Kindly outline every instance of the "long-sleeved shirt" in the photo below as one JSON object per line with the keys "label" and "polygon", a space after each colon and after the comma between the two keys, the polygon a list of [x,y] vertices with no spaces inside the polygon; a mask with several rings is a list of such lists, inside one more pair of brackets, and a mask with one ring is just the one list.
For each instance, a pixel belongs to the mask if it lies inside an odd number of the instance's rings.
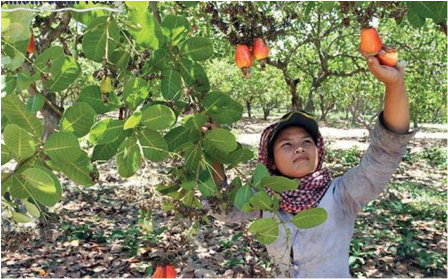
{"label": "long-sleeved shirt", "polygon": [[[266,246],[269,253],[279,266],[281,272],[280,277],[310,278],[335,277],[350,278],[349,265],[349,249],[354,230],[356,216],[367,204],[378,196],[392,177],[406,151],[406,145],[417,131],[402,135],[392,132],[384,126],[381,113],[371,136],[371,142],[359,165],[351,169],[341,176],[334,179],[329,188],[317,206],[323,208],[328,212],[328,219],[324,224],[310,229],[298,229],[290,221],[295,215],[279,210],[279,215],[290,231],[290,239],[288,240],[284,227],[280,224],[278,237],[275,243]],[[256,218],[277,218],[273,213],[266,211],[257,211],[245,213],[234,208],[230,214],[223,215],[211,214],[221,221],[234,223]]]}

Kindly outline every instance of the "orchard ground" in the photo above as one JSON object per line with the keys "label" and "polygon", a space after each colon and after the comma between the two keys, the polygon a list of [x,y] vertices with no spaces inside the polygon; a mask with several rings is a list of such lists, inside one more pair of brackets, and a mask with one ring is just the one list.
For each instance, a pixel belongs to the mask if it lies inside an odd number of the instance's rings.
{"label": "orchard ground", "polygon": [[[99,166],[101,175],[97,184],[89,188],[75,185],[64,177],[60,177],[63,189],[63,200],[51,210],[55,214],[45,222],[19,228],[4,222],[2,226],[2,277],[146,277],[151,274],[154,263],[168,248],[180,277],[276,277],[275,268],[269,258],[265,248],[248,236],[246,232],[249,222],[241,224],[225,224],[210,217],[211,223],[202,225],[188,243],[184,241],[185,229],[193,227],[186,219],[185,224],[174,224],[172,213],[161,210],[162,196],[149,200],[153,187],[159,183],[166,169],[157,164],[149,163],[134,176],[126,180],[121,179],[116,170],[115,160]],[[386,190],[359,215],[351,248],[350,264],[353,277],[434,277],[447,278],[447,161],[447,125],[423,124],[416,136],[411,142],[407,153]],[[368,130],[361,128],[350,128],[348,121],[319,123],[327,145],[327,165],[336,177],[357,164],[368,146]],[[256,155],[261,131],[276,119],[278,115],[262,120],[244,117],[232,130],[242,144],[249,145]],[[153,207],[154,233],[147,234],[142,232],[138,223],[142,208]],[[240,168],[249,174],[256,162],[255,158]],[[235,176],[235,172],[228,172],[231,177]]]}

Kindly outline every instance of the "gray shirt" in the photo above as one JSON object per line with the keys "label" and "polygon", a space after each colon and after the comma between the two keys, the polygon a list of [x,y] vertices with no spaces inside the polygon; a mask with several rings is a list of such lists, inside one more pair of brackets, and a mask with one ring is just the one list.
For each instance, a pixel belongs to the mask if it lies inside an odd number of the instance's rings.
{"label": "gray shirt", "polygon": [[[281,224],[278,240],[270,245],[266,245],[268,251],[280,268],[281,272],[280,277],[310,278],[335,277],[350,277],[348,260],[350,243],[353,235],[356,216],[368,203],[379,195],[391,178],[406,151],[406,146],[410,139],[415,135],[416,131],[403,135],[397,134],[387,129],[382,123],[382,114],[380,114],[379,119],[371,135],[371,143],[358,166],[354,167],[341,176],[333,180],[329,188],[317,206],[324,208],[328,214],[328,219],[324,224],[310,229],[297,229],[290,221],[293,215],[283,211],[278,211],[282,220],[291,231],[289,242],[284,228]],[[229,215],[212,215],[221,221],[233,223],[239,222],[260,217],[260,211],[245,213],[235,209]],[[263,218],[277,218],[271,213],[263,210],[262,214]],[[291,247],[293,258],[290,257]]]}

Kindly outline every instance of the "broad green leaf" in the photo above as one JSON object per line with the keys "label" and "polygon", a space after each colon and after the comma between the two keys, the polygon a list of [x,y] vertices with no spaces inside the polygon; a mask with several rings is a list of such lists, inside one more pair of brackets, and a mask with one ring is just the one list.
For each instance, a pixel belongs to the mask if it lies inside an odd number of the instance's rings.
{"label": "broad green leaf", "polygon": [[103,95],[100,90],[100,86],[87,86],[82,89],[80,93],[78,101],[81,102],[85,102],[89,104],[98,114],[103,114],[107,112],[111,111],[117,108],[117,106],[113,104],[107,104],[104,102]]}
{"label": "broad green leaf", "polygon": [[[29,41],[29,36],[27,40],[21,41],[17,41],[12,43],[5,41],[2,37],[2,67],[11,71],[16,71],[22,65],[25,60],[25,56],[27,48]],[[3,25],[2,28],[3,30]]]}
{"label": "broad green leaf", "polygon": [[105,16],[96,18],[89,24],[84,35],[82,46],[83,51],[86,57],[96,62],[102,62],[106,58],[105,55],[109,55],[114,51],[118,44],[120,39],[120,29],[115,20],[111,17],[107,17]]}
{"label": "broad green leaf", "polygon": [[266,188],[268,188],[278,193],[286,191],[298,189],[299,188],[299,184],[298,180],[294,180],[279,176],[268,176],[270,177],[266,177],[262,178],[261,183],[261,187]]}
{"label": "broad green leaf", "polygon": [[181,4],[186,7],[188,8],[189,7],[193,7],[197,5],[200,1],[183,1]]}
{"label": "broad green leaf", "polygon": [[89,137],[89,141],[93,144],[102,144],[116,141],[122,133],[124,124],[122,120],[108,118],[100,121],[96,123],[91,127]]}
{"label": "broad green leaf", "polygon": [[17,212],[13,212],[12,214],[12,218],[17,222],[20,223],[27,223],[31,222],[32,219],[28,216],[22,213]]}
{"label": "broad green leaf", "polygon": [[135,111],[126,121],[124,125],[124,130],[131,129],[137,127],[141,120],[142,116],[142,112],[140,111]]}
{"label": "broad green leaf", "polygon": [[30,75],[30,73],[28,69],[22,71],[17,74],[17,90],[21,91],[27,89],[30,85],[32,83],[32,79]]}
{"label": "broad green leaf", "polygon": [[82,137],[89,133],[90,129],[96,120],[97,115],[95,111],[88,103],[82,102],[78,102],[66,110],[62,118],[60,131],[73,133],[78,138]]}
{"label": "broad green leaf", "polygon": [[183,181],[181,185],[182,188],[188,191],[192,190],[196,185],[197,185],[195,181]]}
{"label": "broad green leaf", "polygon": [[267,245],[271,244],[275,242],[278,236],[279,230],[278,224],[276,220],[272,218],[268,218],[270,219],[260,219],[253,222],[249,227],[249,232],[253,234],[260,243]]}
{"label": "broad green leaf", "polygon": [[27,131],[18,126],[14,124],[10,124],[5,127],[4,133],[4,141],[7,148],[14,156],[18,161],[22,161],[34,155],[36,151],[36,147],[32,137],[27,133]]}
{"label": "broad green leaf", "polygon": [[213,196],[216,192],[217,188],[209,171],[205,170],[200,174],[198,183],[198,187],[202,195],[206,198]]}
{"label": "broad green leaf", "polygon": [[128,64],[131,58],[129,53],[123,50],[117,50],[110,54],[109,56],[109,60],[112,65],[117,69],[118,74],[117,79],[119,80],[123,80],[123,79],[126,75],[128,71],[127,70]]}
{"label": "broad green leaf", "polygon": [[261,191],[257,193],[249,200],[249,201],[251,205],[259,209],[264,210],[272,211],[273,203],[273,201],[271,197],[265,191]]}
{"label": "broad green leaf", "polygon": [[51,170],[46,167],[40,166],[35,166],[35,168],[37,168],[41,170],[46,173],[46,174],[52,178],[54,186],[55,186],[56,192],[55,194],[47,197],[47,201],[48,203],[44,205],[51,206],[52,206],[58,202],[62,199],[62,188],[60,182],[56,176]]}
{"label": "broad green leaf", "polygon": [[1,75],[1,92],[4,93],[8,94],[13,92],[16,87],[17,83],[17,77],[13,75]]}
{"label": "broad green leaf", "polygon": [[330,12],[333,8],[335,4],[335,1],[324,1],[323,4],[323,8],[328,12]]}
{"label": "broad green leaf", "polygon": [[120,135],[120,136],[116,141],[110,142],[103,144],[99,144],[94,147],[92,155],[92,160],[96,161],[100,161],[100,163],[105,162],[112,158],[116,153],[120,144],[124,141],[126,137],[125,137],[124,133]]}
{"label": "broad green leaf", "polygon": [[134,9],[139,11],[143,11],[147,10],[149,3],[149,1],[127,1],[125,2],[124,2],[129,9]]}
{"label": "broad green leaf", "polygon": [[40,140],[43,132],[43,126],[41,121],[32,113],[27,112],[25,108],[25,104],[19,99],[17,95],[11,94],[1,99],[1,106],[2,114],[6,115],[8,119],[8,123],[17,125],[29,132],[33,134],[34,139],[36,142]]}
{"label": "broad green leaf", "polygon": [[118,149],[116,160],[119,175],[128,178],[135,174],[140,167],[140,163],[141,157],[139,146],[137,144],[137,139],[133,136],[131,136],[122,143]]}
{"label": "broad green leaf", "polygon": [[302,229],[307,229],[315,227],[327,221],[328,215],[325,209],[318,207],[315,208],[309,209],[298,213],[291,219],[291,223],[295,225],[297,228]]}
{"label": "broad green leaf", "polygon": [[168,155],[168,146],[164,138],[157,132],[149,129],[145,129],[138,134],[138,139],[142,148],[144,156],[148,159],[154,162],[159,162],[164,160]]}
{"label": "broad green leaf", "polygon": [[185,144],[189,142],[189,130],[182,126],[180,126],[173,129],[167,133],[164,137],[166,141],[168,146],[168,150],[171,152],[177,151],[180,148]]}
{"label": "broad green leaf", "polygon": [[9,150],[6,146],[7,145],[1,144],[1,165],[3,165],[9,162],[13,157],[13,156]]}
{"label": "broad green leaf", "polygon": [[215,161],[226,165],[231,165],[233,161],[233,158],[231,157],[233,152],[226,152],[212,144],[209,144],[205,143],[205,150],[210,157]]}
{"label": "broad green leaf", "polygon": [[407,2],[408,12],[415,13],[419,15],[424,18],[429,18],[433,19],[437,23],[442,22],[446,22],[447,16],[447,1],[409,1]]}
{"label": "broad green leaf", "polygon": [[203,102],[204,106],[206,110],[205,113],[209,114],[213,120],[219,123],[224,124],[230,124],[235,122],[242,118],[243,110],[243,106],[238,103],[234,101],[227,95],[219,92],[210,92],[205,98]]}
{"label": "broad green leaf", "polygon": [[190,58],[195,61],[202,61],[206,60],[212,56],[213,54],[213,46],[210,40],[211,39],[200,37],[194,37],[196,38],[191,38],[186,41],[182,46],[181,50],[184,57],[186,57]]}
{"label": "broad green leaf", "polygon": [[28,213],[32,216],[36,218],[39,218],[40,216],[40,212],[36,205],[26,200],[25,199],[24,204]]}
{"label": "broad green leaf", "polygon": [[[96,18],[101,17],[108,16],[111,12],[103,9],[99,9],[97,10],[85,11],[81,12],[77,12],[71,11],[70,13],[73,18],[77,21],[78,21],[87,26]],[[95,4],[94,1],[88,2],[90,1],[76,1],[73,6],[76,9],[85,9],[95,7],[107,7],[107,5],[103,5],[102,3]]]}
{"label": "broad green leaf", "polygon": [[189,31],[190,25],[188,21],[185,17],[181,16],[171,15],[167,15],[164,19],[162,23],[162,27],[166,30],[168,31],[166,35],[169,40],[171,41],[171,45],[175,46],[176,45],[183,39],[186,37]]}
{"label": "broad green leaf", "polygon": [[90,158],[83,151],[78,159],[74,162],[62,161],[63,162],[56,161],[54,162],[60,170],[62,172],[70,179],[74,182],[81,185],[90,186],[94,184],[91,175],[94,171],[93,167],[90,162]]}
{"label": "broad green leaf", "polygon": [[192,190],[190,191],[188,191],[181,200],[181,201],[185,206],[189,207],[193,207],[194,203],[194,191]]}
{"label": "broad green leaf", "polygon": [[254,188],[260,190],[264,188],[262,187],[261,186],[261,180],[265,177],[269,177],[270,175],[268,170],[264,164],[260,163],[259,162],[256,166],[252,180],[252,184]]}
{"label": "broad green leaf", "polygon": [[45,98],[41,95],[39,94],[35,94],[29,98],[26,104],[26,109],[28,112],[35,113],[40,110],[44,106],[45,102]]}
{"label": "broad green leaf", "polygon": [[149,93],[148,82],[140,78],[132,78],[130,79],[129,79],[124,88],[123,93],[123,99],[126,104],[130,110],[135,110],[139,104],[145,100]]}
{"label": "broad green leaf", "polygon": [[210,131],[205,135],[205,139],[204,144],[207,149],[207,145],[212,145],[216,148],[220,149],[221,151],[229,153],[230,152],[234,151],[237,147],[237,143],[234,135],[229,131],[225,129],[219,128]]}
{"label": "broad green leaf", "polygon": [[3,183],[2,187],[5,187],[10,189],[8,190],[12,197],[19,199],[24,199],[30,197],[29,188],[30,186],[28,182],[18,175],[13,175],[7,180]]}
{"label": "broad green leaf", "polygon": [[201,161],[203,157],[202,149],[201,145],[192,145],[192,146],[186,149],[185,152],[185,168],[190,171],[195,172],[197,172],[200,168]]}
{"label": "broad green leaf", "polygon": [[[12,42],[20,41],[25,40],[30,38],[31,34],[30,29],[33,18],[33,12],[28,10],[17,10],[19,11],[7,12],[1,12],[1,33],[2,39]],[[5,1],[2,5],[2,9],[17,8],[27,8],[27,5],[10,5]]]}
{"label": "broad green leaf", "polygon": [[40,169],[36,168],[29,168],[20,174],[29,185],[28,189],[32,198],[43,204],[47,206],[52,206],[61,199],[58,197],[56,187],[52,178],[49,174]]}
{"label": "broad green leaf", "polygon": [[164,38],[161,27],[154,17],[149,11],[145,10],[130,9],[127,14],[128,15],[128,19],[134,23],[138,26],[142,28],[141,30],[134,30],[130,29],[128,30],[134,38],[137,43],[138,44],[143,47],[147,47],[151,48],[155,50],[160,48],[164,43]]}
{"label": "broad green leaf", "polygon": [[242,148],[238,148],[230,154],[230,156],[233,165],[237,165],[240,163],[246,162],[253,158],[254,157],[254,153],[251,150]]}
{"label": "broad green leaf", "polygon": [[183,120],[185,120],[185,124],[184,126],[189,129],[203,130],[202,129],[202,128],[206,123],[208,119],[206,115],[200,114],[196,114],[198,115],[190,115],[184,118]]}
{"label": "broad green leaf", "polygon": [[43,82],[49,91],[57,92],[61,91],[67,88],[77,79],[81,72],[81,69],[79,65],[73,57],[65,56],[63,65],[55,72],[52,71],[52,78],[48,81]]}
{"label": "broad green leaf", "polygon": [[162,95],[166,100],[172,100],[176,101],[180,99],[182,95],[182,88],[181,77],[178,71],[172,68],[167,68],[163,70],[162,71],[161,89]]}
{"label": "broad green leaf", "polygon": [[71,133],[67,132],[57,132],[59,133],[54,133],[50,135],[46,142],[44,146],[44,152],[53,160],[60,162],[74,162],[81,156],[82,152],[80,148],[79,142],[77,137]]}
{"label": "broad green leaf", "polygon": [[164,105],[157,105],[147,106],[142,109],[142,116],[141,123],[151,130],[162,130],[167,128],[173,125],[176,120],[176,116],[172,109]]}
{"label": "broad green leaf", "polygon": [[415,9],[409,9],[407,13],[407,18],[410,24],[415,28],[420,28],[424,26],[426,20],[423,16],[419,15],[417,10]]}
{"label": "broad green leaf", "polygon": [[170,58],[168,54],[168,50],[164,48],[162,48],[154,51],[151,57],[151,62],[153,66],[160,70],[161,70],[168,67],[168,63],[170,60]]}
{"label": "broad green leaf", "polygon": [[52,76],[57,74],[65,63],[65,56],[63,48],[59,46],[52,46],[39,55],[36,59],[35,66],[41,74],[50,73],[52,74]]}
{"label": "broad green leaf", "polygon": [[248,202],[253,195],[251,188],[249,185],[242,186],[244,187],[239,188],[235,195],[234,204],[238,209],[242,210],[244,205]]}

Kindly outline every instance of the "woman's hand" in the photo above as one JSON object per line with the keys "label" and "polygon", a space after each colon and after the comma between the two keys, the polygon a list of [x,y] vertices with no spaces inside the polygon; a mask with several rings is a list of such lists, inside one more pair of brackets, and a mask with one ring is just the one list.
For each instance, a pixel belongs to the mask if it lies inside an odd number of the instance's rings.
{"label": "woman's hand", "polygon": [[[362,55],[366,57],[368,65],[368,68],[373,75],[380,81],[387,85],[394,85],[403,84],[404,80],[404,76],[406,63],[404,62],[400,62],[394,67],[385,66],[381,65],[376,57],[372,56],[368,56],[361,52]],[[385,51],[381,50],[380,53]]]}

